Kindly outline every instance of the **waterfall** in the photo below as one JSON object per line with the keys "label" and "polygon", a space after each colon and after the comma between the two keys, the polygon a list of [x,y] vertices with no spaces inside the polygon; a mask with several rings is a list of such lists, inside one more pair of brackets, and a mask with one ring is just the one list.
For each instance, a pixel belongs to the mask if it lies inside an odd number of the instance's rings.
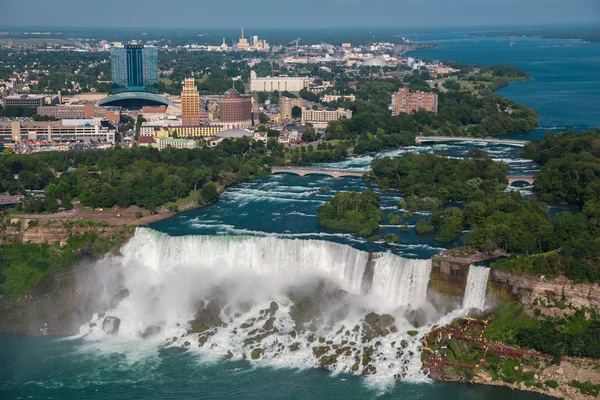
{"label": "waterfall", "polygon": [[[171,236],[146,228],[138,228],[134,237],[121,248],[121,254],[108,256],[93,266],[98,276],[89,285],[103,284],[102,304],[110,304],[80,328],[80,335],[94,352],[128,353],[134,358],[159,346],[174,346],[202,354],[207,360],[228,357],[236,359],[252,359],[273,367],[295,367],[308,368],[327,365],[334,372],[355,372],[359,374],[376,374],[373,378],[386,384],[400,377],[416,381],[425,379],[420,369],[420,338],[440,316],[425,302],[431,266],[430,260],[405,259],[390,253],[370,253],[327,241],[244,236]],[[314,355],[315,335],[333,346],[321,346],[329,354],[325,357]],[[362,359],[362,351],[371,359],[368,366],[356,361],[357,357]],[[356,348],[344,347],[347,343],[357,343]]]}
{"label": "waterfall", "polygon": [[469,269],[469,273],[467,279],[463,301],[463,309],[469,309],[476,308],[474,309],[484,310],[485,306],[487,285],[490,269],[486,267],[479,267],[472,264]]}
{"label": "waterfall", "polygon": [[184,236],[174,237],[145,228],[139,228],[135,236],[122,250],[125,265],[134,263],[145,268],[144,278],[159,284],[171,273],[183,274],[200,271],[221,274],[232,273],[243,274],[249,272],[268,277],[273,280],[294,280],[300,277],[321,277],[330,279],[352,294],[372,294],[388,301],[390,306],[419,305],[425,301],[431,266],[430,260],[406,259],[389,253],[373,254],[358,250],[346,245],[317,240],[284,239],[272,237],[214,236]]}
{"label": "waterfall", "polygon": [[371,293],[378,295],[397,306],[403,306],[407,305],[417,307],[426,302],[426,295],[431,269],[431,260],[406,259],[387,253],[375,260],[374,274]]}
{"label": "waterfall", "polygon": [[372,285],[374,272],[374,268],[375,264],[374,260],[377,256],[373,253],[369,253],[369,254],[363,277],[362,284],[362,293],[366,294],[370,293]]}
{"label": "waterfall", "polygon": [[302,276],[319,276],[333,280],[349,293],[361,294],[362,281],[369,254],[345,245],[325,241],[284,239],[273,237],[216,236],[182,236],[174,237],[145,228],[139,228],[135,236],[122,250],[125,265],[135,262],[147,270],[148,278],[160,281],[167,275],[172,273],[183,274],[201,271],[205,274],[239,274],[252,273],[274,279],[290,280]]}

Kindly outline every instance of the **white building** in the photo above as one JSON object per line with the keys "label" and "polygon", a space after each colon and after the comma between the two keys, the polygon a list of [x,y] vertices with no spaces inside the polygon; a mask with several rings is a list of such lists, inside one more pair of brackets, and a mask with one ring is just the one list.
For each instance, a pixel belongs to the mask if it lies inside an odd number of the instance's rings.
{"label": "white building", "polygon": [[349,95],[324,95],[321,100],[323,102],[332,102],[336,101],[340,99],[348,99],[351,101],[355,101],[355,95],[351,94]]}
{"label": "white building", "polygon": [[282,144],[286,144],[293,143],[300,141],[301,138],[299,133],[296,129],[291,131],[283,131],[278,138],[278,142]]}
{"label": "white building", "polygon": [[156,138],[157,146],[158,150],[162,150],[168,147],[179,149],[191,149],[196,148],[196,142],[193,140],[182,139],[168,138],[158,137],[160,138]]}
{"label": "white building", "polygon": [[337,120],[344,118],[348,119],[352,118],[352,111],[341,108],[336,110],[328,109],[314,110],[310,108],[302,108],[302,124],[308,123],[312,124],[314,128],[326,128],[329,122]]}
{"label": "white building", "polygon": [[253,92],[258,92],[262,91],[266,92],[281,91],[297,92],[309,86],[309,79],[306,77],[289,77],[285,76],[273,77],[257,77],[256,72],[251,70],[250,83],[250,90]]}
{"label": "white building", "polygon": [[257,141],[264,141],[264,142],[268,141],[268,137],[267,132],[262,132],[256,131],[254,134],[253,139]]}

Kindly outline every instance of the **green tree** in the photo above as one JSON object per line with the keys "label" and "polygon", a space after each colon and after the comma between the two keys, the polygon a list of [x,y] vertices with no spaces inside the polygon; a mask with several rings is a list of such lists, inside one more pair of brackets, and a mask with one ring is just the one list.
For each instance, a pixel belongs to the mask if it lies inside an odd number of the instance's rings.
{"label": "green tree", "polygon": [[200,192],[201,198],[202,199],[204,203],[212,203],[216,201],[218,199],[219,195],[218,193],[216,184],[213,182],[207,182],[202,188]]}
{"label": "green tree", "polygon": [[317,209],[317,213],[320,225],[330,228],[340,230],[356,233],[363,236],[367,236],[376,231],[379,227],[379,223],[383,218],[380,208],[380,197],[370,190],[365,190],[361,192],[337,192],[330,201],[324,204]]}
{"label": "green tree", "polygon": [[317,138],[317,136],[315,130],[312,128],[308,128],[302,135],[302,140],[306,142],[312,142],[316,140]]}
{"label": "green tree", "polygon": [[417,234],[422,235],[429,234],[433,232],[434,228],[428,221],[424,220],[419,220],[415,225],[415,229],[417,233]]}

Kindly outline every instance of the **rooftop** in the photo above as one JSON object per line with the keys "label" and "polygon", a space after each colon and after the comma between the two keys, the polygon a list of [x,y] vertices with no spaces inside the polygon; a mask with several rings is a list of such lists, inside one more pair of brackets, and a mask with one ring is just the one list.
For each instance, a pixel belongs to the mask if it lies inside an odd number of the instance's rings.
{"label": "rooftop", "polygon": [[216,134],[215,136],[219,138],[234,138],[251,137],[255,134],[252,131],[244,129],[227,129]]}
{"label": "rooftop", "polygon": [[16,94],[18,95],[14,95],[6,96],[5,99],[28,99],[26,98],[33,99],[43,99],[47,96],[39,94]]}
{"label": "rooftop", "polygon": [[386,66],[387,64],[387,62],[383,59],[380,57],[374,57],[365,61],[360,65],[365,66]]}
{"label": "rooftop", "polygon": [[194,140],[187,139],[171,138],[157,138],[157,140],[170,143],[185,143],[194,142]]}
{"label": "rooftop", "polygon": [[121,93],[111,95],[99,101],[97,105],[121,105],[126,106],[130,104],[140,105],[169,105],[169,100],[164,97],[157,94],[145,92],[123,92]]}

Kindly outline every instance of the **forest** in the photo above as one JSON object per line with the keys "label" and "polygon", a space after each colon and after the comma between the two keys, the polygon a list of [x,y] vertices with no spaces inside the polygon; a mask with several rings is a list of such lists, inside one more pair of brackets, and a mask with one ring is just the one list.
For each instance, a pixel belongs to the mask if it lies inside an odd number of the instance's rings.
{"label": "forest", "polygon": [[361,192],[337,192],[329,201],[318,208],[317,212],[319,224],[325,227],[350,232],[357,233],[362,236],[367,236],[379,229],[379,222],[383,219],[383,215],[380,209],[380,197],[371,190],[365,190]]}
{"label": "forest", "polygon": [[[595,208],[600,200],[600,130],[596,131],[582,131],[576,134],[572,131],[564,132],[560,134],[548,133],[544,141],[535,141],[528,143],[522,154],[523,158],[531,159],[542,166],[536,180],[536,189],[542,199],[546,201],[565,202],[581,208]],[[595,223],[600,224],[600,219]]]}
{"label": "forest", "polygon": [[[71,204],[71,200],[77,199],[86,206],[107,208],[117,205],[125,207],[133,204],[152,210],[167,203],[189,195],[191,191],[199,189],[212,182],[222,189],[239,182],[262,176],[268,173],[264,165],[284,156],[277,148],[267,157],[265,148],[252,143],[247,139],[222,141],[215,149],[203,148],[188,150],[167,149],[162,151],[140,147],[129,149],[118,148],[100,151],[70,152],[51,152],[26,155],[7,155],[0,158],[0,192],[21,193],[25,190],[45,190],[45,202],[58,198],[62,204]],[[35,210],[27,209],[35,203],[27,200],[23,205],[26,212],[47,211],[43,208]],[[201,204],[205,199],[198,199]]]}
{"label": "forest", "polygon": [[[582,132],[580,136],[567,131],[559,135],[550,136],[548,142],[535,142],[524,148],[523,157],[530,157],[542,165],[540,176],[536,182],[537,198],[524,198],[516,191],[504,193],[508,168],[505,164],[492,161],[490,157],[478,150],[472,150],[467,159],[452,159],[437,155],[406,154],[400,157],[376,159],[372,163],[372,171],[365,176],[367,181],[377,184],[382,190],[399,189],[405,198],[397,205],[410,211],[429,210],[436,240],[443,243],[455,242],[465,229],[464,243],[488,252],[500,249],[512,254],[509,258],[496,261],[492,267],[520,274],[544,275],[549,278],[564,275],[576,282],[600,282],[600,203],[594,189],[598,183],[600,167],[597,155],[600,132]],[[560,195],[561,200],[579,207],[571,211],[550,214],[547,202]],[[557,187],[567,188],[564,192],[555,191]],[[577,197],[571,193],[581,193]],[[565,173],[558,173],[557,168]]]}
{"label": "forest", "polygon": [[371,165],[372,170],[366,177],[367,181],[377,183],[383,191],[392,188],[400,189],[405,198],[410,198],[414,196],[421,198],[428,197],[437,199],[444,203],[453,201],[477,199],[500,193],[506,185],[506,174],[508,170],[508,165],[494,162],[486,153],[478,150],[472,150],[468,159],[455,159],[433,154],[426,154],[408,153],[396,158],[387,157],[373,160]]}
{"label": "forest", "polygon": [[[577,134],[570,131],[558,134],[548,133],[545,141],[534,141],[525,146],[521,157],[532,159],[542,165],[540,172],[536,178],[535,191],[541,201],[567,203],[573,205],[573,211],[555,214],[543,228],[536,223],[537,229],[531,227],[528,241],[537,243],[537,249],[530,252],[536,255],[528,257],[514,257],[494,263],[494,267],[521,273],[555,276],[561,273],[577,282],[600,282],[600,131],[583,131]],[[492,227],[489,223],[487,228],[472,232],[470,236],[471,243],[479,243],[492,237]],[[498,219],[510,221],[505,211]]]}
{"label": "forest", "polygon": [[63,152],[47,152],[24,155],[3,155],[0,159],[0,193],[22,194],[29,190],[45,190],[44,200],[30,196],[23,202],[22,212],[55,212],[60,205],[69,210],[74,199],[91,208],[109,208],[115,205],[126,207],[133,204],[151,210],[189,196],[193,191],[200,191],[200,197],[196,199],[200,204],[211,202],[201,196],[203,187],[212,182],[221,191],[229,186],[268,174],[268,166],[283,165],[288,161],[293,165],[309,165],[316,162],[336,161],[348,157],[347,144],[320,143],[285,152],[283,145],[272,139],[266,143],[243,138],[238,140],[226,139],[214,148],[205,147],[193,149],[166,149],[161,151],[144,147],[135,147],[128,149],[117,147],[113,149]]}
{"label": "forest", "polygon": [[[486,332],[487,339],[534,349],[540,352],[554,356],[558,359],[562,356],[600,358],[600,317],[596,310],[583,308],[570,310],[557,316],[546,316],[539,312],[533,317],[522,311],[524,307],[521,303],[511,302],[503,305],[490,316],[491,321]],[[566,309],[564,305],[556,304],[559,308]]]}

